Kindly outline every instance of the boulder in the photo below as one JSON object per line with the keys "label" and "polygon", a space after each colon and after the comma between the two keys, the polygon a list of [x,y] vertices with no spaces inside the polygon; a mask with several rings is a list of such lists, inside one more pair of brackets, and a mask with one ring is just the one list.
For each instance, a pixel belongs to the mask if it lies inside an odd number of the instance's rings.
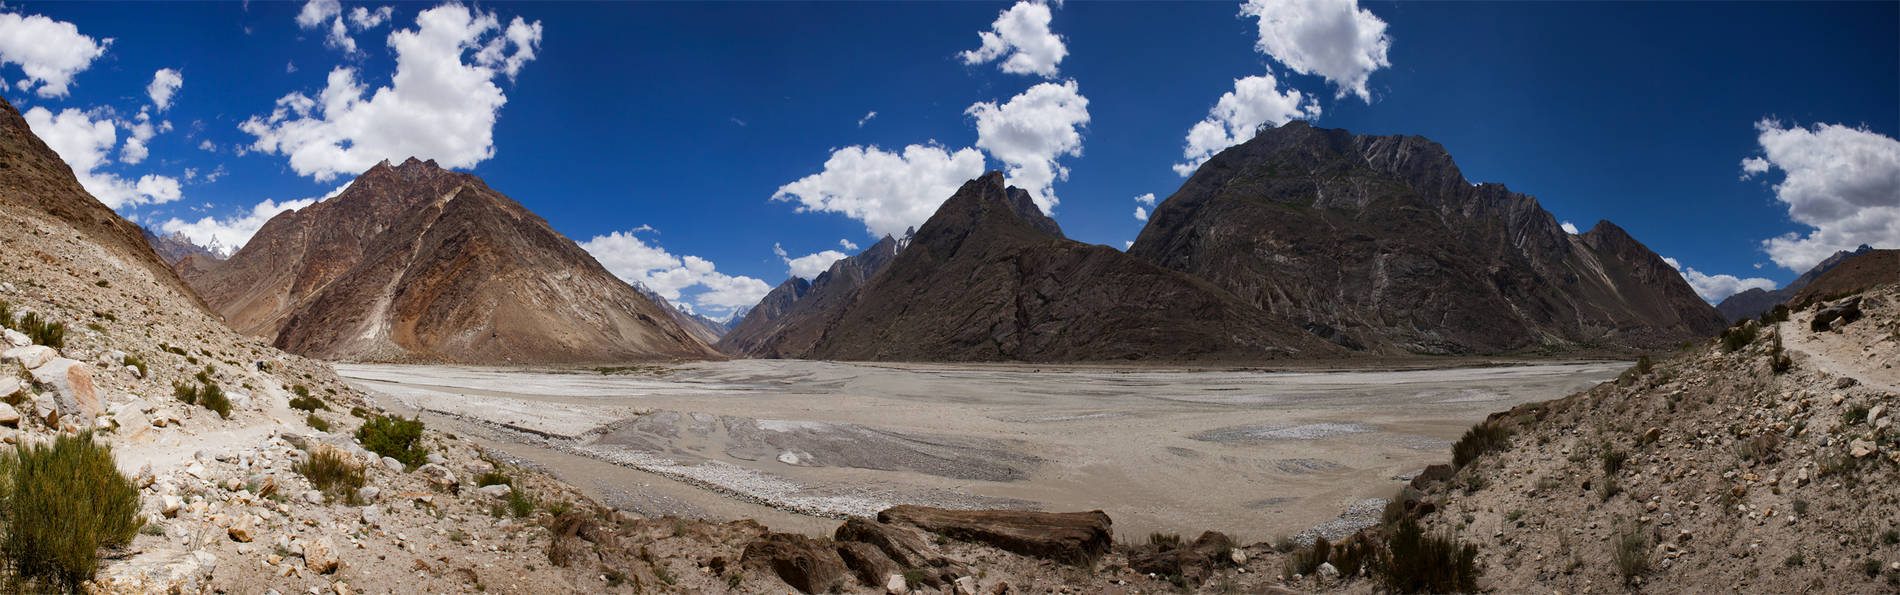
{"label": "boulder", "polygon": [[498,499],[507,497],[513,489],[509,486],[504,484],[497,484],[482,487],[477,490],[482,495]]}
{"label": "boulder", "polygon": [[256,518],[249,514],[242,514],[235,519],[227,529],[228,536],[234,541],[247,543],[252,541],[257,536]]}
{"label": "boulder", "polygon": [[51,388],[56,410],[63,419],[76,419],[78,423],[89,423],[104,411],[96,389],[90,367],[82,362],[64,358],[55,358],[31,371],[35,382]]}
{"label": "boulder", "polygon": [[904,569],[899,567],[895,562],[876,546],[861,542],[837,543],[837,552],[847,568],[865,585],[872,587],[882,586],[887,577],[893,574],[901,574]]}
{"label": "boulder", "polygon": [[903,575],[899,574],[893,574],[888,576],[885,582],[885,591],[887,595],[908,595],[909,591],[908,584]]}
{"label": "boulder", "polygon": [[1105,555],[1113,545],[1111,519],[1102,511],[1055,513],[1003,510],[962,511],[911,505],[903,505],[881,511],[877,518],[882,523],[911,526],[950,538],[987,544],[1018,554],[1082,566]]}
{"label": "boulder", "polygon": [[20,379],[9,374],[4,377],[0,377],[0,399],[7,399],[9,400],[23,392],[25,388]]}
{"label": "boulder", "polygon": [[327,574],[336,571],[340,563],[335,545],[327,536],[302,542],[302,551],[306,567],[312,571],[322,574]]}
{"label": "boulder", "polygon": [[747,545],[741,557],[742,562],[747,565],[770,570],[791,586],[805,593],[820,593],[829,591],[844,580],[847,568],[834,542],[821,538],[815,539],[795,534],[769,533]]}
{"label": "boulder", "polygon": [[218,561],[215,555],[201,551],[185,551],[170,549],[162,549],[144,552],[122,561],[110,562],[101,567],[87,592],[98,595],[115,594],[197,593],[206,591]]}
{"label": "boulder", "polygon": [[1450,478],[1455,470],[1450,464],[1434,464],[1426,467],[1411,480],[1410,486],[1415,489],[1423,490],[1431,484]]}
{"label": "boulder", "polygon": [[1861,315],[1861,299],[1858,295],[1831,306],[1818,310],[1811,322],[1811,331],[1819,332],[1829,330],[1834,321],[1839,320],[1843,324],[1851,323],[1859,319]]}
{"label": "boulder", "polygon": [[15,408],[9,405],[0,402],[0,426],[14,427],[18,427],[22,417]]}
{"label": "boulder", "polygon": [[1334,566],[1329,563],[1321,563],[1315,571],[1315,576],[1322,580],[1329,581],[1336,580],[1340,577],[1340,573]]}
{"label": "boulder", "polygon": [[1129,554],[1129,567],[1141,573],[1162,576],[1180,576],[1193,583],[1197,584],[1212,575],[1214,569],[1232,562],[1234,543],[1229,537],[1222,533],[1210,531],[1204,533],[1191,544],[1184,546],[1153,544],[1142,546]]}
{"label": "boulder", "polygon": [[58,353],[50,347],[34,345],[12,348],[0,353],[0,360],[18,362],[25,368],[31,370],[41,366],[58,357]]}
{"label": "boulder", "polygon": [[415,472],[436,485],[442,487],[448,487],[457,484],[457,479],[452,471],[442,464],[430,463],[418,468]]}
{"label": "boulder", "polygon": [[859,518],[850,518],[834,532],[834,540],[841,542],[861,542],[877,547],[890,559],[903,568],[921,568],[933,566],[933,562],[942,558],[921,531],[915,528],[895,526]]}
{"label": "boulder", "polygon": [[11,329],[0,329],[0,336],[3,336],[6,344],[15,347],[24,347],[32,344],[30,338],[24,334]]}

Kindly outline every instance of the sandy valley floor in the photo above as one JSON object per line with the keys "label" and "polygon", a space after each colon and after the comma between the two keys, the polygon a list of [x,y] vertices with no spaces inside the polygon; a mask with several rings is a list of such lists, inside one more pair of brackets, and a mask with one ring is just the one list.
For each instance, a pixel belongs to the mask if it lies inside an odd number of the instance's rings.
{"label": "sandy valley floor", "polygon": [[1449,443],[1487,414],[1522,402],[1560,397],[1615,377],[1627,364],[1605,362],[1381,372],[1121,371],[1101,368],[926,366],[754,360],[695,364],[615,375],[423,366],[337,365],[338,372],[397,411],[424,411],[425,418],[521,459],[542,465],[604,502],[634,512],[724,519],[750,516],[782,531],[829,532],[837,515],[866,514],[897,503],[1108,511],[1122,536],[1221,529],[1248,542],[1290,535],[1334,518],[1357,500],[1392,495],[1402,476],[1448,458]]}

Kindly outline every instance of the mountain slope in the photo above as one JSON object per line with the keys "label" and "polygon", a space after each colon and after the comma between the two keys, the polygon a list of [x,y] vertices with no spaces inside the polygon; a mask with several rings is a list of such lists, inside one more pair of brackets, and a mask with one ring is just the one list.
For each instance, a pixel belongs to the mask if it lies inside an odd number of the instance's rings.
{"label": "mountain slope", "polygon": [[[900,249],[900,242],[888,234],[883,239],[855,255],[836,261],[809,283],[797,277],[789,279],[771,292],[720,340],[716,347],[729,355],[759,357],[778,357],[777,352],[767,349],[769,339],[797,321],[833,311],[851,297],[858,288],[895,259]],[[812,338],[792,336],[784,340],[808,343]],[[800,325],[801,330],[820,329],[815,325]]]}
{"label": "mountain slope", "polygon": [[1872,250],[1871,246],[1863,245],[1854,251],[1838,251],[1783,287],[1775,290],[1765,290],[1754,288],[1729,296],[1717,305],[1717,309],[1731,322],[1756,316],[1771,309],[1776,305],[1784,304],[1823,274],[1850,258]]}
{"label": "mountain slope", "polygon": [[1341,355],[1343,350],[1288,325],[1202,281],[1138,261],[1108,247],[1080,243],[1062,237],[1054,221],[1042,214],[1021,189],[1006,188],[1000,171],[966,183],[946,201],[889,265],[847,296],[828,302],[823,312],[795,319],[766,339],[759,352],[782,357],[853,360],[924,361],[1077,361],[1131,359],[1184,360],[1254,360],[1288,356],[1319,357]]}
{"label": "mountain slope", "polygon": [[1355,135],[1296,122],[1262,131],[1253,139],[1214,156],[1156,210],[1128,253],[1154,264],[1200,277],[1261,308],[1346,347],[1381,353],[1499,353],[1601,348],[1658,348],[1713,334],[1725,326],[1720,314],[1700,299],[1672,268],[1621,229],[1605,221],[1581,236],[1568,234],[1534,199],[1495,184],[1471,185],[1441,145],[1420,137]]}
{"label": "mountain slope", "polygon": [[1826,272],[1818,276],[1787,301],[1790,308],[1803,309],[1816,302],[1835,299],[1842,296],[1859,293],[1875,286],[1900,282],[1900,249],[1869,249],[1842,260]]}
{"label": "mountain slope", "polygon": [[296,353],[329,359],[447,361],[476,363],[581,362],[710,357],[716,354],[652,301],[608,272],[574,242],[551,229],[546,222],[472,175],[449,171],[412,158],[397,167],[382,162],[360,176],[338,197],[273,217],[241,250],[222,263],[193,262],[185,269],[193,286],[239,331],[272,338],[276,346]]}

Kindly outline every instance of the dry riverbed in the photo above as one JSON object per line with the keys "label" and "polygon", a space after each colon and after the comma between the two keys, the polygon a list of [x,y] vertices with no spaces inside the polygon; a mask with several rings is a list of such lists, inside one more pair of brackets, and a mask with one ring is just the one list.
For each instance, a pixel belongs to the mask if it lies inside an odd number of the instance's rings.
{"label": "dry riverbed", "polygon": [[1390,496],[1411,472],[1448,459],[1449,444],[1484,415],[1521,403],[1562,397],[1615,377],[1627,363],[1594,362],[1398,371],[1258,372],[1001,366],[889,365],[773,360],[696,363],[612,375],[438,366],[336,365],[338,373],[396,411],[420,411],[430,422],[542,467],[607,504],[640,514],[723,519],[754,518],[779,530],[827,534],[837,519],[907,503],[963,508],[1023,508],[1056,511],[1102,509],[1110,514],[1121,536],[1220,529],[1248,542],[1288,536],[1329,521],[1365,499]]}

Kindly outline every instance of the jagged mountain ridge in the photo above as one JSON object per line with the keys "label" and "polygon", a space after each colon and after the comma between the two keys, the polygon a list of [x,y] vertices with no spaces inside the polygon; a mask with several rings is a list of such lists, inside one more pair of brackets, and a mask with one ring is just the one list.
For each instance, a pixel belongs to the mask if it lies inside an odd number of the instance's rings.
{"label": "jagged mountain ridge", "polygon": [[472,363],[587,362],[716,357],[716,353],[640,292],[611,274],[586,252],[515,201],[488,187],[480,178],[412,158],[394,167],[385,161],[365,172],[336,197],[273,217],[243,248],[223,262],[207,263],[194,258],[183,268],[193,286],[240,332],[267,337],[286,351],[329,359],[383,361],[447,361]]}
{"label": "jagged mountain ridge", "polygon": [[[714,347],[729,355],[757,357],[779,357],[778,352],[767,348],[774,344],[769,340],[797,321],[833,310],[851,297],[856,290],[895,259],[905,241],[886,235],[883,239],[852,256],[835,261],[828,269],[809,282],[795,276],[780,284],[730,330]],[[794,338],[790,340],[809,340],[809,338]],[[804,330],[816,327],[799,326]]]}
{"label": "jagged mountain ridge", "polygon": [[1056,224],[1033,205],[1025,191],[1006,187],[1000,171],[967,182],[941,206],[890,264],[844,298],[829,302],[822,312],[789,320],[754,352],[774,357],[851,360],[944,361],[1258,360],[1279,357],[1334,357],[1346,351],[1274,318],[1203,281],[1139,261],[1114,249],[1065,239]]}
{"label": "jagged mountain ridge", "polygon": [[224,256],[210,247],[199,245],[181,233],[161,235],[148,228],[140,226],[140,232],[146,241],[165,263],[174,267],[187,258],[196,257],[212,260],[222,260]]}
{"label": "jagged mountain ridge", "polygon": [[1871,246],[1863,245],[1853,251],[1838,251],[1783,287],[1775,290],[1752,288],[1727,297],[1715,307],[1731,322],[1745,318],[1754,317],[1771,309],[1776,305],[1784,304],[1823,274],[1850,258],[1873,250]]}
{"label": "jagged mountain ridge", "polygon": [[1156,209],[1128,253],[1146,261],[1202,278],[1269,312],[1346,347],[1378,353],[1488,354],[1580,349],[1654,349],[1713,334],[1725,326],[1720,313],[1697,297],[1674,269],[1617,226],[1605,221],[1579,236],[1570,234],[1530,196],[1513,193],[1500,184],[1469,184],[1443,147],[1423,137],[1354,135],[1297,121],[1263,130],[1251,140],[1216,154]]}

